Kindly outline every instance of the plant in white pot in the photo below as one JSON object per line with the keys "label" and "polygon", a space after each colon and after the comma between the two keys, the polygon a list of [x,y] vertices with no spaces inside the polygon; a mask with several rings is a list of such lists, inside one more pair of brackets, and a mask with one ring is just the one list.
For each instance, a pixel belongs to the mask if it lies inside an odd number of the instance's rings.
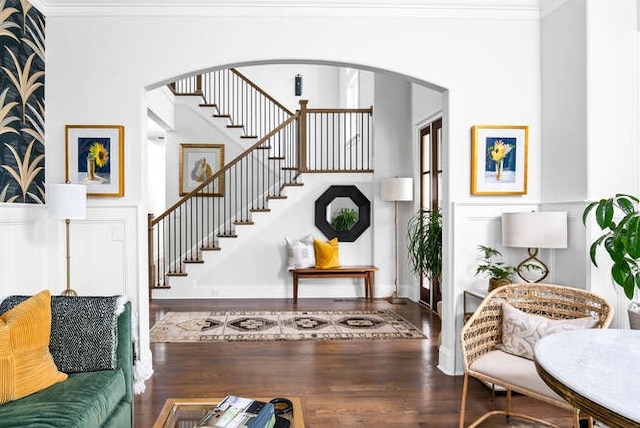
{"label": "plant in white pot", "polygon": [[585,226],[590,213],[594,213],[596,223],[605,233],[598,238],[591,244],[589,252],[591,263],[598,268],[596,257],[598,248],[603,246],[613,263],[611,267],[611,276],[614,282],[622,288],[626,297],[632,301],[628,311],[631,328],[640,329],[640,314],[638,310],[638,303],[633,301],[636,292],[640,287],[640,223],[639,198],[625,194],[617,194],[613,197],[588,204],[583,213],[582,221]]}

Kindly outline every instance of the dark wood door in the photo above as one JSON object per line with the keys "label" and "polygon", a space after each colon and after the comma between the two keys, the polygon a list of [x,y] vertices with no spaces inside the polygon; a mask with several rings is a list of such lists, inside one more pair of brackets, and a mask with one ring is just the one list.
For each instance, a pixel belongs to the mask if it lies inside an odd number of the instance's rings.
{"label": "dark wood door", "polygon": [[[420,209],[426,213],[441,207],[442,172],[441,149],[442,119],[438,118],[419,130],[420,176]],[[423,275],[420,276],[420,302],[430,307],[435,310],[437,304],[441,299],[440,281],[431,280]]]}

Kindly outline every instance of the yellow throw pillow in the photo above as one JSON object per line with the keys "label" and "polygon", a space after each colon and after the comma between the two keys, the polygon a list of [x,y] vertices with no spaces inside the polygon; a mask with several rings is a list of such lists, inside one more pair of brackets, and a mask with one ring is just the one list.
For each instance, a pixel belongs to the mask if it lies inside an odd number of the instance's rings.
{"label": "yellow throw pillow", "polygon": [[334,238],[327,242],[324,242],[314,239],[315,261],[316,259],[315,267],[319,269],[335,268],[340,267],[338,247],[338,238]]}
{"label": "yellow throw pillow", "polygon": [[0,316],[0,404],[16,400],[67,379],[67,375],[58,371],[49,350],[49,344],[51,325],[51,299],[49,290],[44,290],[28,299]]}

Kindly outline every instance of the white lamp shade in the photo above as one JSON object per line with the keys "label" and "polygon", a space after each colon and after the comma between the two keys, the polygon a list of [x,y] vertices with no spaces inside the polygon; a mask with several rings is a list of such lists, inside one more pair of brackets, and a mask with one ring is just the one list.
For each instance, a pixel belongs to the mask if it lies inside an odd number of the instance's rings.
{"label": "white lamp shade", "polygon": [[524,212],[502,213],[502,244],[506,247],[533,248],[567,248],[567,212],[550,212]]}
{"label": "white lamp shade", "polygon": [[381,188],[381,198],[385,201],[413,201],[413,178],[397,177],[384,179]]}
{"label": "white lamp shade", "polygon": [[46,198],[47,206],[52,217],[60,219],[86,219],[86,186],[78,184],[46,184]]}

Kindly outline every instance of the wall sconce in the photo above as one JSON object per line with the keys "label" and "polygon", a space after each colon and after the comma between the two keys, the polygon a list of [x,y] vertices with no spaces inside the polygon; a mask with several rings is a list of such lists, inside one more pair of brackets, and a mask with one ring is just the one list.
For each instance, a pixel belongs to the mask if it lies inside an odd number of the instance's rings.
{"label": "wall sconce", "polygon": [[294,92],[296,97],[297,96],[302,96],[302,76],[301,74],[297,74],[295,77]]}
{"label": "wall sconce", "polygon": [[[517,266],[517,274],[526,282],[539,282],[546,278],[549,272],[548,266],[537,257],[539,248],[567,248],[567,212],[515,212],[502,214],[502,244],[506,247],[527,248],[529,256]],[[532,281],[523,275],[522,271],[527,269],[527,264],[537,264],[541,269],[541,277],[535,281]]]}

